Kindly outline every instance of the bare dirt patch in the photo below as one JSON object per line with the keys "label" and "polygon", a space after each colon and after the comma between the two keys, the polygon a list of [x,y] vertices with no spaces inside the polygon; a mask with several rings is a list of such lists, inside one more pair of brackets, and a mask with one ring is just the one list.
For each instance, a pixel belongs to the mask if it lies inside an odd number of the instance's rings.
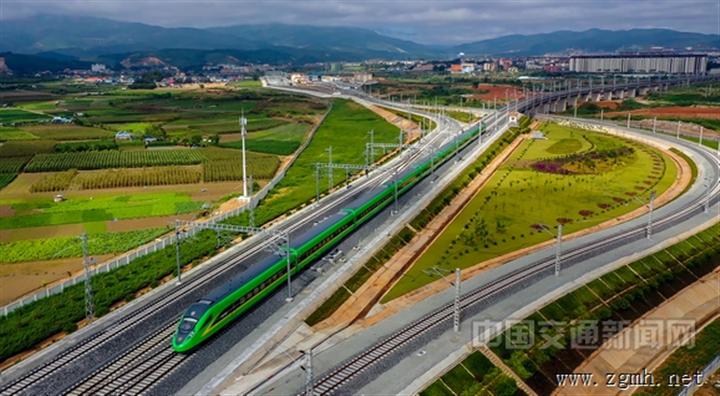
{"label": "bare dirt patch", "polygon": [[0,217],[9,217],[14,216],[15,212],[11,205],[0,205]]}
{"label": "bare dirt patch", "polygon": [[[82,271],[82,258],[65,258],[67,259],[47,260],[7,264],[0,264],[0,282],[4,285],[0,290],[0,305],[4,305],[21,297],[22,296],[59,280],[64,279],[78,272]],[[102,255],[98,256],[94,256],[97,262],[102,262],[112,257],[114,255]]]}
{"label": "bare dirt patch", "polygon": [[175,215],[143,218],[112,221],[106,221],[107,232],[117,232],[130,231],[139,229],[156,228],[160,228],[170,226],[174,223],[176,219],[187,220],[192,220],[197,216],[191,213],[189,214]]}
{"label": "bare dirt patch", "polygon": [[60,225],[22,228],[0,230],[0,242],[10,242],[22,240],[39,239],[61,236],[77,236],[85,231],[83,224],[68,224],[64,225]]}
{"label": "bare dirt patch", "polygon": [[473,93],[472,97],[476,99],[493,101],[492,100],[496,99],[499,101],[503,101],[507,98],[513,100],[517,98],[519,99],[523,97],[523,91],[512,85],[501,85],[479,84],[476,90],[479,91],[486,91],[488,92]]}

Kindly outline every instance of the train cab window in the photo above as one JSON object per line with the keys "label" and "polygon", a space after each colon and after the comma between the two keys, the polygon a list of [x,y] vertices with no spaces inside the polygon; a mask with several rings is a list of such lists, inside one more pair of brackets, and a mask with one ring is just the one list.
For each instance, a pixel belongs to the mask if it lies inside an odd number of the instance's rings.
{"label": "train cab window", "polygon": [[189,307],[185,313],[184,317],[188,318],[192,318],[196,320],[200,318],[209,308],[210,303],[209,300],[201,300],[193,304]]}
{"label": "train cab window", "polygon": [[179,329],[181,333],[189,333],[194,327],[198,320],[194,319],[185,317],[182,321],[180,325]]}

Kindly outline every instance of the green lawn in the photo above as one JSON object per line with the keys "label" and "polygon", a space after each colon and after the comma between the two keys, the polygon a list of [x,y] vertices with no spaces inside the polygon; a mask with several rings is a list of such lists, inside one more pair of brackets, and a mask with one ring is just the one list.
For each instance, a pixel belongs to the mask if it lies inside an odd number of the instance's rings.
{"label": "green lawn", "polygon": [[[506,163],[494,174],[489,182],[434,242],[428,250],[383,298],[385,302],[438,279],[423,272],[433,266],[447,270],[469,267],[486,260],[551,239],[556,233],[556,225],[563,221],[565,235],[587,228],[631,211],[647,202],[650,191],[663,192],[673,183],[677,172],[672,162],[657,150],[624,140],[583,130],[545,123],[541,128],[549,139],[527,141],[520,146]],[[589,156],[594,153],[606,151],[618,156],[605,161],[592,161],[584,157],[566,166],[580,173],[567,175],[535,170],[534,166],[544,160],[560,159],[574,153],[585,153]],[[631,154],[618,155],[627,147],[634,149]]]}
{"label": "green lawn", "polygon": [[[345,100],[334,100],[331,112],[316,132],[310,144],[299,156],[288,171],[285,177],[261,203],[256,212],[256,219],[260,224],[276,217],[315,197],[315,188],[314,163],[328,161],[327,148],[333,146],[333,163],[364,164],[365,144],[368,140],[368,131],[375,130],[375,142],[396,142],[399,130],[369,110],[356,103]],[[334,184],[340,184],[344,179],[344,172],[338,169],[334,174]],[[327,190],[327,178],[321,180],[321,191]]]}
{"label": "green lawn", "polygon": [[0,217],[0,229],[12,229],[17,228],[104,221],[116,219],[128,219],[189,213],[199,210],[204,203],[193,201],[188,194],[174,193],[150,193],[144,194],[99,196],[90,198],[72,197],[62,202],[56,203],[48,198],[40,198],[28,200],[0,200],[0,205],[10,205],[15,211],[15,215],[11,217]]}

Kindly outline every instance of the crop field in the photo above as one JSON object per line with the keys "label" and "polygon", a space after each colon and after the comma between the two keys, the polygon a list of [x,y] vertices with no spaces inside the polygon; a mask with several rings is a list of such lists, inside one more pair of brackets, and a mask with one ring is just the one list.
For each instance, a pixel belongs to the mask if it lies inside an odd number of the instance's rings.
{"label": "crop field", "polygon": [[30,186],[30,192],[51,192],[67,190],[69,187],[74,177],[79,173],[76,169],[66,171],[53,173],[46,175],[41,179]]}
{"label": "crop field", "polygon": [[[295,152],[303,142],[311,125],[299,123],[300,124],[286,124],[254,132],[250,132],[246,138],[246,149],[250,151],[280,155],[290,155]],[[229,147],[239,149],[241,148],[240,134],[222,135],[220,144],[224,147]]]}
{"label": "crop field", "polygon": [[152,167],[136,169],[115,169],[92,172],[86,172],[79,176],[76,181],[80,188],[85,190],[130,187],[163,185],[184,184],[198,183],[202,177],[202,171],[196,167],[188,167],[172,166],[170,167]]}
{"label": "crop field", "polygon": [[124,168],[154,166],[199,164],[205,159],[199,150],[168,150],[164,151],[94,151],[75,153],[63,153],[43,154],[35,155],[24,170],[28,172],[37,172],[60,171],[71,169],[87,170],[109,168]]}
{"label": "crop field", "polygon": [[525,141],[497,171],[483,188],[431,245],[399,282],[383,297],[383,301],[388,301],[438,279],[426,273],[427,268],[436,267],[444,269],[467,268],[492,258],[551,239],[555,236],[558,223],[563,225],[563,232],[567,234],[602,223],[647,204],[651,191],[660,194],[672,185],[677,175],[676,165],[661,152],[640,144],[579,129],[544,123],[541,128],[548,139]]}
{"label": "crop field", "polygon": [[10,108],[8,109],[0,109],[0,124],[4,124],[6,125],[10,124],[30,122],[46,120],[50,118],[46,115],[23,110],[21,109]]}
{"label": "crop field", "polygon": [[[25,240],[0,244],[0,263],[14,263],[41,260],[47,260],[71,257],[82,257],[81,242],[78,237],[56,237],[36,240]],[[153,229],[136,230],[125,232],[102,232],[89,235],[88,240],[88,250],[90,255],[100,255],[124,252],[146,243],[167,232],[168,228],[155,228]]]}
{"label": "crop field", "polygon": [[16,127],[0,127],[0,142],[8,141],[13,140],[29,140],[38,139],[38,137],[24,130],[20,129]]}
{"label": "crop field", "polygon": [[[368,140],[368,131],[375,130],[375,142],[396,142],[399,130],[374,113],[353,102],[344,100],[334,100],[331,112],[316,132],[309,146],[302,152],[290,168],[284,178],[259,206],[256,212],[257,222],[262,223],[272,219],[291,209],[312,199],[315,195],[315,163],[328,161],[327,149],[332,146],[333,163],[343,163],[360,164],[364,162],[365,144]],[[334,173],[334,182],[337,186],[345,180],[345,173],[337,169]],[[321,182],[321,191],[326,191],[328,187],[328,179],[324,176]]]}
{"label": "crop field", "polygon": [[[238,117],[244,113],[248,120],[247,169],[260,186],[274,176],[284,156],[292,154],[308,136],[308,132],[328,109],[329,101],[258,88],[257,83],[208,88],[137,90],[119,90],[111,87],[56,82],[39,84],[35,90],[9,97],[0,96],[14,106],[0,111],[0,239],[7,263],[0,277],[12,276],[16,270],[24,293],[77,267],[68,261],[78,253],[72,236],[84,231],[107,242],[106,247],[93,253],[100,258],[128,249],[160,233],[174,218],[192,219],[209,212],[241,190],[241,154],[232,138],[223,140],[227,147],[220,147],[220,136],[239,134]],[[74,118],[72,124],[52,124],[46,121],[57,115]],[[114,139],[116,131],[129,131],[133,136],[132,141]],[[32,271],[43,272],[44,276],[34,276]],[[64,244],[71,253],[61,252]],[[57,194],[60,202],[52,201]]]}
{"label": "crop field", "polygon": [[14,211],[14,216],[0,217],[0,229],[8,229],[54,225],[107,221],[117,219],[127,219],[188,213],[197,211],[202,207],[202,202],[193,201],[187,194],[173,193],[148,193],[144,194],[98,196],[89,198],[79,197],[73,197],[61,202],[54,202],[49,198],[39,198],[23,200],[0,200],[0,206],[7,205]]}
{"label": "crop field", "polygon": [[31,140],[27,141],[9,141],[0,145],[0,161],[10,157],[29,157],[37,154],[53,152],[56,142],[47,140]]}
{"label": "crop field", "polygon": [[24,126],[20,129],[40,138],[43,139],[60,141],[71,140],[111,139],[115,136],[111,131],[95,127],[88,127],[76,125],[63,125],[45,124],[43,125]]}
{"label": "crop field", "polygon": [[28,157],[7,157],[5,158],[0,158],[0,189],[4,187],[13,181],[20,171],[24,165],[28,161]]}

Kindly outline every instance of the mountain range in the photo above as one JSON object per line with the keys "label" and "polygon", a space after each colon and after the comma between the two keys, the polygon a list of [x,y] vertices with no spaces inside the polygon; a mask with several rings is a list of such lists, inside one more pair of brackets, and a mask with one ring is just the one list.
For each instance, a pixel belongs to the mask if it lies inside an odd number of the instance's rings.
{"label": "mountain range", "polygon": [[[244,25],[204,28],[172,28],[100,18],[79,16],[39,15],[22,19],[4,20],[0,24],[0,52],[35,55],[58,62],[85,61],[101,61],[113,67],[120,67],[129,60],[149,57],[180,67],[199,67],[208,63],[304,63],[332,61],[354,61],[377,58],[384,59],[451,58],[462,52],[468,55],[503,55],[526,56],[565,52],[570,50],[584,52],[610,52],[620,50],[644,50],[656,46],[671,48],[702,50],[718,47],[720,42],[718,35],[682,32],[665,29],[635,29],[620,31],[593,29],[580,32],[565,31],[528,35],[511,35],[454,46],[430,46],[379,34],[371,30],[353,27],[334,27],[270,24]],[[6,57],[6,62],[12,70],[12,59]]]}

